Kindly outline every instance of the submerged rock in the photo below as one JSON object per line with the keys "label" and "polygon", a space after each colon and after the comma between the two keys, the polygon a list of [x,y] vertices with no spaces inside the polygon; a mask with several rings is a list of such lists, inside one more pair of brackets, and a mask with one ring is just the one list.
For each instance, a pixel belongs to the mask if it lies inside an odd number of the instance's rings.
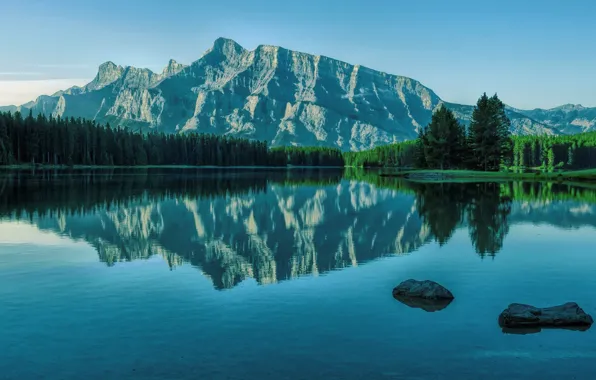
{"label": "submerged rock", "polygon": [[526,329],[533,328],[531,332],[538,332],[540,327],[563,328],[571,328],[579,330],[584,330],[588,328],[592,325],[593,321],[592,317],[586,313],[579,307],[577,303],[571,302],[562,305],[544,308],[538,308],[529,305],[513,303],[499,315],[499,324],[503,329],[504,332],[512,332],[512,329]]}
{"label": "submerged rock", "polygon": [[410,279],[403,282],[393,289],[393,296],[396,298],[400,297],[403,298],[431,300],[453,300],[454,298],[453,294],[447,289],[438,283],[429,280],[419,281],[412,279]]}
{"label": "submerged rock", "polygon": [[445,299],[447,298],[439,299],[429,299],[410,297],[394,293],[394,298],[409,307],[414,308],[418,308],[428,312],[434,312],[442,310],[446,308],[452,301],[452,299]]}

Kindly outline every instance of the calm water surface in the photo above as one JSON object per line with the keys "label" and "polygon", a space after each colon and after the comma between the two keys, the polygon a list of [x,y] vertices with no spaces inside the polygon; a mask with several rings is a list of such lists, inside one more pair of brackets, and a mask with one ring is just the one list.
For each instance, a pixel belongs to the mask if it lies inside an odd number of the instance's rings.
{"label": "calm water surface", "polygon": [[[585,331],[548,330],[524,335],[503,333],[497,323],[498,314],[511,302],[545,306],[574,301],[596,317],[596,191],[562,185],[518,184],[412,184],[364,173],[309,172],[166,171],[38,173],[9,172],[0,176],[0,379],[280,379],[588,379],[596,374],[596,328]],[[443,310],[430,312],[407,306],[392,298],[391,289],[406,278],[433,279],[449,288],[457,298]]]}

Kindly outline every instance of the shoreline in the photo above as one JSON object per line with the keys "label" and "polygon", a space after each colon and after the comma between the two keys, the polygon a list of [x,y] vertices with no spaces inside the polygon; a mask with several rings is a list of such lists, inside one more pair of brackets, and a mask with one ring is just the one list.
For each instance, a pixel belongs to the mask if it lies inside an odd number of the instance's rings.
{"label": "shoreline", "polygon": [[42,165],[21,164],[0,166],[0,171],[27,170],[33,171],[38,170],[42,171],[53,170],[59,171],[66,170],[110,170],[119,169],[142,170],[146,169],[207,170],[257,170],[261,171],[274,170],[292,170],[296,169],[319,170],[336,170],[355,169],[371,173],[383,178],[400,178],[414,182],[476,182],[521,180],[528,181],[541,181],[564,182],[570,181],[596,183],[596,168],[570,171],[565,171],[546,173],[541,172],[531,173],[495,172],[468,170],[450,170],[421,169],[401,170],[386,168],[358,168],[349,166],[223,166],[207,165],[203,166],[181,165],[154,165],[132,166],[105,165]]}
{"label": "shoreline", "polygon": [[572,180],[589,182],[596,181],[596,169],[589,169],[548,173],[524,173],[502,172],[491,172],[467,170],[438,170],[427,169],[423,170],[412,170],[400,171],[392,173],[378,173],[382,177],[388,177],[403,178],[407,180],[419,182],[440,182],[473,181],[526,180],[547,181],[565,181]]}
{"label": "shoreline", "polygon": [[0,170],[61,170],[112,169],[257,169],[261,170],[276,169],[345,169],[341,166],[258,166],[223,166],[207,165],[203,166],[183,165],[155,165],[129,166],[107,165],[74,165],[70,166],[64,165],[40,165],[22,164],[20,165],[12,165],[0,166]]}

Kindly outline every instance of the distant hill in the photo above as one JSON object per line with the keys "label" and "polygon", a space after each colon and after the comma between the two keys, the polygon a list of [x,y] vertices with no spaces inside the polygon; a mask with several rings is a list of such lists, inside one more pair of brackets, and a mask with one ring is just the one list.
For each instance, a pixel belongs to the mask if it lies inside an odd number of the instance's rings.
{"label": "distant hill", "polygon": [[517,110],[516,111],[536,120],[538,120],[543,124],[563,134],[572,134],[591,131],[596,131],[596,108],[590,108],[579,105],[566,104],[562,106],[551,109],[536,109],[527,111]]}

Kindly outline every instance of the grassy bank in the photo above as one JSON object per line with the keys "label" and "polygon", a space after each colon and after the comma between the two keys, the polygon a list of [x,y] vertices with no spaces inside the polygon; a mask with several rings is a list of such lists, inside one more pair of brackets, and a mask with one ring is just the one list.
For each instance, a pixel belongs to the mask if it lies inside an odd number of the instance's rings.
{"label": "grassy bank", "polygon": [[401,177],[411,180],[418,181],[482,181],[507,180],[534,180],[565,181],[596,181],[596,169],[587,169],[585,170],[553,172],[520,173],[510,172],[493,172],[466,170],[411,170],[381,173],[380,176]]}

